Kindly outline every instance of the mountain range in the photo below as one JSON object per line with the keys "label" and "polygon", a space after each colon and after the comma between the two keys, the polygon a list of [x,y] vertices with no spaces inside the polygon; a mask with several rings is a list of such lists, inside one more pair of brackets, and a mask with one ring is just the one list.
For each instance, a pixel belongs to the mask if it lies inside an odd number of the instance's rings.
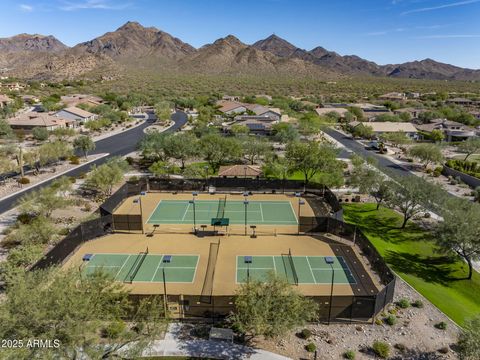
{"label": "mountain range", "polygon": [[480,80],[480,70],[466,69],[428,59],[400,64],[380,65],[353,55],[343,56],[319,46],[311,50],[303,50],[274,34],[251,45],[243,43],[232,34],[197,49],[177,38],[153,27],[145,27],[136,22],[128,22],[116,30],[70,48],[52,36],[20,34],[9,38],[0,39],[0,72],[25,78],[42,79],[58,79],[84,77],[94,73],[105,75],[119,74],[132,68],[183,73],[302,76],[322,79],[357,76],[368,76],[444,80]]}

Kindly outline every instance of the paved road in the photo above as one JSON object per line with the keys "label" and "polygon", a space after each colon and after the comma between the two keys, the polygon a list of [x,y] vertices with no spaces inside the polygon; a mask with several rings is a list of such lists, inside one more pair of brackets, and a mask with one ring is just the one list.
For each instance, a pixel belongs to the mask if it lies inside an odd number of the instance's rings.
{"label": "paved road", "polygon": [[[363,146],[356,141],[340,132],[330,128],[323,131],[339,142],[354,153],[355,153],[364,157],[370,157],[375,158],[378,162],[378,166],[383,169],[388,173],[392,173],[398,176],[416,176],[407,170],[399,165],[393,162],[384,156],[378,154],[374,151],[368,150]],[[349,157],[352,155],[347,151],[343,150],[339,157]]]}
{"label": "paved road", "polygon": [[[148,120],[143,124],[139,126],[96,142],[96,149],[90,154],[101,154],[108,153],[108,156],[101,158],[65,173],[63,176],[77,176],[88,171],[92,165],[100,165],[106,162],[109,158],[117,156],[124,156],[136,150],[138,142],[144,134],[144,129],[156,121],[156,117],[154,113],[148,113]],[[0,214],[1,214],[13,208],[21,197],[37,189],[50,185],[54,178],[31,188],[23,192],[0,201]],[[179,130],[188,120],[187,114],[181,112],[176,112],[171,117],[174,122],[173,126],[169,128],[166,132],[174,132]]]}

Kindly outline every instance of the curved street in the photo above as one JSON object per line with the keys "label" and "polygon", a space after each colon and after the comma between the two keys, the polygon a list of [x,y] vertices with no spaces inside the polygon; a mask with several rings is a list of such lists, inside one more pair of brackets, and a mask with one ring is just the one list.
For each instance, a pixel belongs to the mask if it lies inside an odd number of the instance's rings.
{"label": "curved street", "polygon": [[[148,118],[144,124],[118,134],[103,139],[96,142],[96,149],[90,154],[103,154],[108,153],[108,156],[103,157],[89,163],[66,172],[61,176],[78,176],[82,173],[86,173],[94,165],[101,165],[113,157],[120,156],[124,156],[136,150],[138,142],[143,136],[145,128],[151,125],[156,121],[156,115],[152,112],[147,112]],[[2,200],[0,200],[0,214],[14,208],[20,198],[29,193],[40,188],[50,185],[55,179],[54,178],[29,188],[29,189]],[[174,123],[171,127],[165,130],[165,132],[174,132],[178,130],[187,123],[189,117],[184,113],[179,111],[172,114],[171,118]]]}

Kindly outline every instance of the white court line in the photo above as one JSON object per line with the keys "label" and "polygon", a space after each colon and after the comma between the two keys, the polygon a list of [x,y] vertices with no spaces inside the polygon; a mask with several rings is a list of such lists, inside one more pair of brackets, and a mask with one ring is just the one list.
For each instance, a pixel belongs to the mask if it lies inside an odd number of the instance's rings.
{"label": "white court line", "polygon": [[158,208],[162,202],[162,200],[160,200],[154,210],[150,215],[149,218],[148,218],[146,223],[150,223],[150,221],[151,217],[155,214]]}
{"label": "white court line", "polygon": [[118,275],[121,271],[125,265],[128,261],[131,256],[132,255],[128,255],[127,259],[124,262],[115,276],[114,279],[116,279]]}
{"label": "white court line", "polygon": [[274,269],[276,275],[277,273],[277,271],[275,262],[275,258],[273,255],[272,258]]}
{"label": "white court line", "polygon": [[290,206],[290,207],[293,213],[296,223],[297,224],[299,224],[299,219],[296,214],[292,204],[289,200],[288,204],[289,202]]}
{"label": "white court line", "polygon": [[308,256],[305,256],[306,259],[309,267],[310,269],[311,274],[314,281],[316,284],[316,280],[315,277],[313,273],[313,270],[311,266],[309,261]]}
{"label": "white court line", "polygon": [[152,277],[150,281],[151,282],[153,282],[153,280],[155,277],[157,273],[161,263],[162,263],[163,259],[163,256],[165,255],[161,255],[161,257],[156,269],[153,276]]}
{"label": "white court line", "polygon": [[183,216],[181,221],[184,221],[186,215],[190,207],[190,203],[189,202],[186,208]]}
{"label": "white court line", "polygon": [[260,204],[260,210],[262,222],[264,222],[264,218],[263,213],[262,203],[260,202],[259,206]]}

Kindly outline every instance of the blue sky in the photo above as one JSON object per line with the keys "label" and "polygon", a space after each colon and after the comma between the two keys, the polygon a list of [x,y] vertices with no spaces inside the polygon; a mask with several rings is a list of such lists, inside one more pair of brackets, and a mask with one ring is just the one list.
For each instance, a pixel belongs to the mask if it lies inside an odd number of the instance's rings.
{"label": "blue sky", "polygon": [[236,0],[49,0],[0,0],[0,38],[24,32],[29,33],[52,34],[68,45],[89,40],[106,32],[114,30],[129,20],[136,20],[146,26],[154,26],[198,47],[230,34],[249,44],[275,33],[301,48],[310,49],[318,45],[345,55],[354,54],[381,64],[402,62],[430,58],[460,66],[480,69],[480,0],[358,0],[354,1],[336,0]]}

